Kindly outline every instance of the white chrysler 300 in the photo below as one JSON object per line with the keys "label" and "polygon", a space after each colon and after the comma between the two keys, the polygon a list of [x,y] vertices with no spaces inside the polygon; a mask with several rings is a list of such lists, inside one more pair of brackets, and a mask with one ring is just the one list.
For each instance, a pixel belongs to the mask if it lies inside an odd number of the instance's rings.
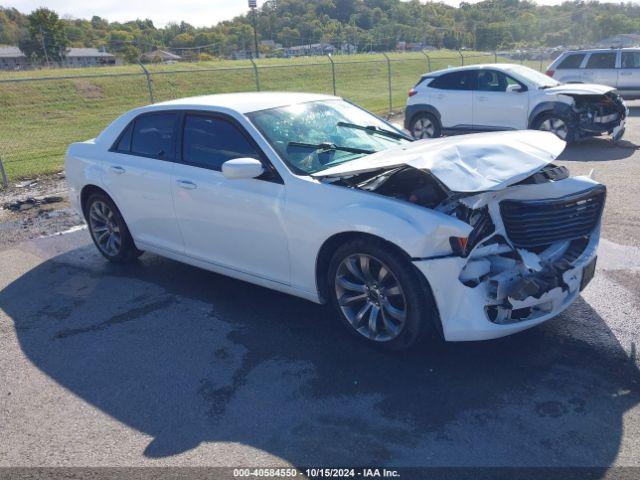
{"label": "white chrysler 300", "polygon": [[146,251],[318,302],[330,302],[344,325],[358,338],[393,349],[405,349],[433,329],[452,341],[496,338],[529,328],[557,315],[571,303],[593,275],[606,187],[587,177],[569,177],[566,168],[552,164],[566,144],[549,132],[529,131],[478,134],[415,142],[393,126],[341,98],[311,94],[283,93],[244,93],[187,98],[135,109],[119,117],[95,139],[72,144],[67,151],[66,172],[74,205],[86,218],[92,238],[101,254],[113,262],[130,261]]}

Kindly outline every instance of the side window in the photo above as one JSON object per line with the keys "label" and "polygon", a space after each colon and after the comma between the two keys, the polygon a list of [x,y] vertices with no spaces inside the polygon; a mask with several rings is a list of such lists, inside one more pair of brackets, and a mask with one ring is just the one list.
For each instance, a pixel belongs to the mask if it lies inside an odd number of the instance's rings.
{"label": "side window", "polygon": [[428,86],[432,88],[451,90],[473,90],[475,87],[476,70],[465,70],[441,75],[432,81]]}
{"label": "side window", "polygon": [[640,68],[640,52],[624,52],[623,50],[621,58],[621,68]]}
{"label": "side window", "polygon": [[558,69],[575,69],[579,68],[586,54],[570,54],[561,61],[557,68]]}
{"label": "side window", "polygon": [[189,164],[220,171],[224,162],[231,159],[246,157],[260,159],[260,155],[256,149],[237,127],[226,120],[214,117],[186,114],[184,123],[183,146],[183,161]]}
{"label": "side window", "polygon": [[134,122],[130,122],[120,137],[113,149],[119,152],[130,152],[132,135],[133,127]]}
{"label": "side window", "polygon": [[611,69],[615,68],[616,52],[604,52],[602,53],[592,53],[588,60],[585,68],[590,69]]}
{"label": "side window", "polygon": [[131,153],[161,159],[174,159],[175,140],[177,113],[155,113],[153,114],[145,114],[135,119],[131,141]]}
{"label": "side window", "polygon": [[493,92],[506,92],[508,83],[506,75],[500,72],[489,70],[483,70],[478,73],[478,81],[477,90]]}

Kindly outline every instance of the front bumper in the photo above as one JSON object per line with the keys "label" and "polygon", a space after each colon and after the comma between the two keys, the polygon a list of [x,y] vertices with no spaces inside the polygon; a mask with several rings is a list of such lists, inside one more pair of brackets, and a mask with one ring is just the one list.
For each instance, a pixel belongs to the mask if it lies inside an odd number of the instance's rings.
{"label": "front bumper", "polygon": [[584,251],[572,264],[572,268],[562,273],[562,279],[568,289],[554,288],[538,298],[530,297],[514,307],[526,308],[544,305],[545,310],[522,320],[506,324],[492,323],[486,311],[491,305],[488,282],[482,282],[474,287],[465,286],[460,280],[460,275],[469,259],[455,256],[414,261],[414,264],[429,282],[439,313],[445,341],[469,341],[493,339],[513,334],[540,324],[556,316],[566,309],[577,297],[579,293],[584,269],[595,258],[600,232],[596,230],[592,235]]}

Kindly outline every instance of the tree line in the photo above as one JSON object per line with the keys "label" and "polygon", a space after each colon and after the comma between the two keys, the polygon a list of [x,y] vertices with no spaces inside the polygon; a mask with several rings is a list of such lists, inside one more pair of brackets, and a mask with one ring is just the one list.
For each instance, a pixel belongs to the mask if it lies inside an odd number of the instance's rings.
{"label": "tree line", "polygon": [[[268,0],[257,10],[256,21],[259,40],[271,40],[286,47],[295,45],[325,42],[335,45],[350,44],[359,51],[381,51],[394,49],[399,41],[420,43],[438,48],[463,48],[483,50],[587,45],[612,34],[640,32],[640,5],[629,3],[600,3],[596,1],[568,1],[558,5],[539,5],[529,0],[486,0],[473,4],[463,2],[457,7],[435,2],[388,0]],[[195,27],[185,22],[171,23],[159,29],[149,19],[124,22],[110,22],[98,16],[87,19],[60,18],[54,11],[41,7],[27,15],[13,8],[0,8],[0,44],[17,45],[34,61],[59,60],[67,47],[104,47],[130,61],[135,61],[141,53],[159,48],[190,50],[198,55],[226,57],[239,50],[252,50],[253,40],[252,20],[249,13],[208,27]],[[269,51],[274,45],[263,44],[260,48]]]}

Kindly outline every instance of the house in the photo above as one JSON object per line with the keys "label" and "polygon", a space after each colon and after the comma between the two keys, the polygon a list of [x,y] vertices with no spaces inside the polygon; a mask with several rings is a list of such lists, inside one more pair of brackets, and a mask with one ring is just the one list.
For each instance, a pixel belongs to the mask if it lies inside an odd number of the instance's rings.
{"label": "house", "polygon": [[164,63],[169,62],[173,62],[182,60],[181,56],[162,50],[157,49],[152,51],[144,53],[141,56],[142,60],[146,62]]}
{"label": "house", "polygon": [[597,42],[595,46],[600,48],[623,47],[631,47],[640,46],[640,34],[618,34],[601,40]]}
{"label": "house", "polygon": [[18,47],[12,46],[0,46],[0,70],[19,70],[31,67],[26,56]]}
{"label": "house", "polygon": [[314,56],[331,54],[335,53],[336,49],[333,45],[326,43],[314,43],[310,44],[307,44],[289,47],[284,47],[284,52],[285,56],[289,57],[306,56]]}
{"label": "house", "polygon": [[68,48],[61,66],[72,68],[116,65],[116,60],[115,56],[101,49],[93,48]]}

